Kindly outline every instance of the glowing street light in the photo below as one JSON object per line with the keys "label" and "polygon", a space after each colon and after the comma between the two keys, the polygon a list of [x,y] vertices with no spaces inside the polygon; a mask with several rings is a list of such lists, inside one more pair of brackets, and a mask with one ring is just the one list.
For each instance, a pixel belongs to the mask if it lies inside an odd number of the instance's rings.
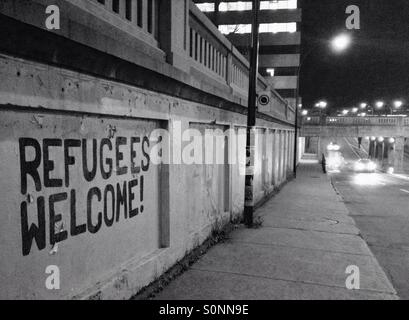
{"label": "glowing street light", "polygon": [[364,109],[368,106],[367,103],[361,103],[360,106],[361,109]]}
{"label": "glowing street light", "polygon": [[384,103],[383,101],[377,101],[376,103],[376,107],[379,109],[383,108],[385,104]]}
{"label": "glowing street light", "polygon": [[357,108],[353,108],[352,111],[352,113],[357,113],[359,109]]}
{"label": "glowing street light", "polygon": [[394,100],[394,104],[395,108],[399,109],[400,108],[403,106],[403,102],[399,100],[395,101]]}
{"label": "glowing street light", "polygon": [[317,103],[317,107],[324,109],[328,106],[328,103],[325,101],[321,101]]}
{"label": "glowing street light", "polygon": [[342,111],[343,116],[344,115],[348,115],[349,114],[349,110],[346,110],[346,109]]}
{"label": "glowing street light", "polygon": [[351,42],[351,37],[347,34],[343,33],[335,37],[331,42],[332,47],[334,51],[339,52],[341,52],[347,49],[349,46]]}
{"label": "glowing street light", "polygon": [[378,141],[382,143],[383,141],[384,143],[384,138],[383,137],[379,137],[378,140]]}
{"label": "glowing street light", "polygon": [[303,110],[302,113],[303,116],[307,116],[308,114],[308,110]]}
{"label": "glowing street light", "polygon": [[390,144],[394,144],[395,143],[395,139],[394,138],[390,138],[389,141]]}

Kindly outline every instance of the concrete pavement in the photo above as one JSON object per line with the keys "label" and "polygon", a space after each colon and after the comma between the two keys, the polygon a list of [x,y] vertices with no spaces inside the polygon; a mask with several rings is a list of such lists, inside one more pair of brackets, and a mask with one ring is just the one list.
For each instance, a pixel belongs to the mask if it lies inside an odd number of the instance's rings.
{"label": "concrete pavement", "polygon": [[[264,222],[259,229],[247,229],[242,227],[230,234],[229,239],[225,242],[215,246],[187,271],[157,295],[155,299],[168,299],[172,300],[189,299],[263,299],[398,299],[396,292],[366,243],[361,237],[353,219],[349,216],[345,205],[334,190],[328,177],[323,174],[318,164],[302,164],[297,179],[291,182],[275,197],[256,212]],[[360,290],[346,290],[346,268],[351,265],[360,267]]]}

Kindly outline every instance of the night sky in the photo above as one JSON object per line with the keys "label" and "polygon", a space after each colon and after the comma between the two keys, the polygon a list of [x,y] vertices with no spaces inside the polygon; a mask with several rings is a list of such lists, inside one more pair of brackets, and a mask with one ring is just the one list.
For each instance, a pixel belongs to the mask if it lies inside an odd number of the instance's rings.
{"label": "night sky", "polygon": [[[366,102],[372,104],[379,99],[389,102],[395,99],[402,99],[409,104],[409,0],[303,0],[301,4],[303,12],[302,35],[303,39],[302,50],[305,53],[312,49],[311,53],[306,57],[301,72],[301,92],[304,107],[311,108],[318,100],[323,99],[327,100],[332,110],[358,106],[360,102]],[[341,54],[332,52],[327,40],[344,31],[350,32],[353,38],[353,43],[347,51]],[[361,30],[346,30],[345,22],[348,15],[344,12],[349,4],[359,6],[361,14]]]}

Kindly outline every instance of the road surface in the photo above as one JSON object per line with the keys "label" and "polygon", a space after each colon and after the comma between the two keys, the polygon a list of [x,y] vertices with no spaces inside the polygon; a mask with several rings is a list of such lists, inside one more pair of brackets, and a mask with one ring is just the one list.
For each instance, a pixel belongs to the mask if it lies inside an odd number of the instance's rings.
{"label": "road surface", "polygon": [[[409,179],[383,173],[359,174],[352,171],[348,165],[338,172],[329,173],[334,185],[343,198],[347,207],[361,232],[361,235],[367,243],[376,257],[402,299],[409,299]],[[337,143],[341,146],[341,152],[347,162],[352,163],[360,157],[365,157],[365,152],[357,148],[357,141],[352,139],[338,139]]]}

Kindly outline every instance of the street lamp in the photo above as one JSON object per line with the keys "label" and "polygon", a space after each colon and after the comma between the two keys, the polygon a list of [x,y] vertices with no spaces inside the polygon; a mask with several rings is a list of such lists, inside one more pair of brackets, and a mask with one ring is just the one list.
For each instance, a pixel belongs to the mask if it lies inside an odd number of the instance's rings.
{"label": "street lamp", "polygon": [[403,105],[403,102],[399,100],[395,101],[394,100],[394,105],[396,109],[400,109]]}
{"label": "street lamp", "polygon": [[357,108],[353,108],[352,110],[352,114],[353,112],[354,114],[358,112],[360,110]]}
{"label": "street lamp", "polygon": [[346,109],[342,111],[342,113],[344,116],[348,115],[349,111],[350,110],[346,110]]}
{"label": "street lamp", "polygon": [[376,103],[376,107],[379,109],[383,108],[385,104],[384,103],[383,101],[377,101]]}
{"label": "street lamp", "polygon": [[329,104],[325,101],[320,101],[316,103],[315,106],[316,108],[325,109],[328,105]]}
{"label": "street lamp", "polygon": [[[382,101],[378,101],[375,103],[375,107],[379,110],[383,109],[383,108],[385,105],[386,104]],[[379,113],[378,114],[379,116]]]}
{"label": "street lamp", "polygon": [[308,114],[308,110],[303,110],[302,113],[303,116],[307,116]]}
{"label": "street lamp", "polygon": [[333,50],[337,52],[341,52],[347,49],[349,46],[351,42],[351,37],[347,34],[344,33],[337,36],[333,39],[331,43]]}
{"label": "street lamp", "polygon": [[368,106],[367,103],[361,103],[360,106],[361,109],[364,109]]}

